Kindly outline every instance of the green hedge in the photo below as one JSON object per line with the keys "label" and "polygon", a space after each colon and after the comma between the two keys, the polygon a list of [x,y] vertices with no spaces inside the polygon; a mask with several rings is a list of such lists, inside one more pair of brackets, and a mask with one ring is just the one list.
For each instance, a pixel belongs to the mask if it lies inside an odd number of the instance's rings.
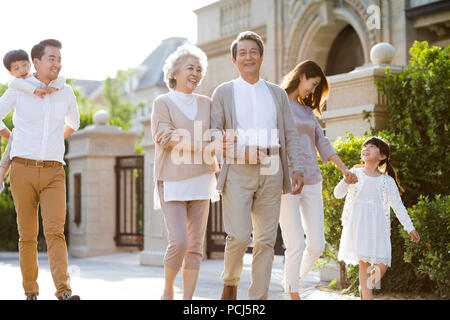
{"label": "green hedge", "polygon": [[0,194],[0,251],[18,251],[18,236],[16,220],[16,214],[14,205],[12,197],[8,189]]}
{"label": "green hedge", "polygon": [[433,200],[421,196],[418,203],[408,210],[408,212],[414,222],[415,226],[421,237],[420,243],[416,244],[412,243],[408,234],[404,230],[401,234],[405,241],[405,252],[404,257],[405,261],[417,266],[418,276],[425,276],[433,281],[435,292],[441,296],[446,298],[450,297],[450,200],[450,196],[436,195]]}
{"label": "green hedge", "polygon": [[[430,47],[427,42],[415,42],[410,50],[411,59],[398,75],[392,75],[388,67],[386,80],[378,83],[379,92],[387,97],[386,109],[388,114],[385,130],[381,132],[371,132],[385,137],[390,143],[392,150],[392,162],[397,170],[400,181],[406,192],[402,199],[409,211],[417,228],[426,227],[421,230],[422,241],[418,244],[411,243],[396,218],[392,226],[392,267],[386,274],[382,282],[383,290],[423,292],[436,291],[442,296],[448,296],[448,287],[443,289],[437,275],[448,276],[448,264],[446,270],[437,267],[437,264],[424,266],[418,257],[417,251],[426,243],[438,250],[429,257],[438,252],[444,263],[448,260],[449,251],[442,248],[441,241],[450,241],[448,230],[448,219],[441,215],[435,215],[432,210],[435,205],[444,211],[445,205],[439,200],[433,205],[425,205],[423,196],[433,199],[440,194],[446,200],[450,186],[450,161],[449,154],[450,136],[448,132],[450,121],[449,103],[450,99],[450,47],[442,48],[434,46]],[[413,209],[417,204],[423,210],[420,215]],[[439,233],[445,240],[437,240],[434,233]],[[422,219],[430,216],[435,216],[435,221]],[[429,272],[423,271],[430,267]]]}
{"label": "green hedge", "polygon": [[408,208],[417,202],[420,195],[427,195],[433,197],[438,194],[447,194],[450,189],[450,158],[449,154],[450,138],[448,131],[450,123],[450,72],[450,45],[443,49],[439,47],[431,47],[425,42],[416,41],[410,50],[411,58],[407,65],[399,74],[393,75],[387,67],[387,78],[382,82],[378,82],[379,92],[387,97],[386,109],[388,113],[384,135],[386,135],[394,148],[393,160],[399,171],[399,177],[406,192],[404,199]]}

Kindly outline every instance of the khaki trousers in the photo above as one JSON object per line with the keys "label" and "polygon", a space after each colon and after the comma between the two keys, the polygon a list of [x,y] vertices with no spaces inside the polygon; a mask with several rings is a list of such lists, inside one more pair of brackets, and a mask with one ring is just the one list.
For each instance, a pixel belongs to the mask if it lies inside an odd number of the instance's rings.
{"label": "khaki trousers", "polygon": [[44,233],[46,239],[49,263],[51,272],[56,289],[55,295],[58,297],[65,291],[72,295],[69,283],[67,248],[64,233],[64,228],[66,213],[65,182],[65,173],[63,167],[48,167],[42,168],[18,163],[14,161],[11,164],[11,172],[10,176],[11,188],[17,215],[17,221],[19,237],[19,245],[20,265],[25,295],[39,294],[39,288],[37,282],[38,272],[37,249],[38,223],[38,204],[41,208],[41,213],[43,221]]}
{"label": "khaki trousers", "polygon": [[224,224],[227,234],[224,261],[224,269],[222,276],[225,285],[235,285],[239,283],[243,267],[243,257],[251,241],[251,235],[253,229],[253,240],[252,281],[248,293],[249,299],[267,299],[271,275],[279,217],[283,180],[281,165],[276,173],[272,175],[260,175],[260,165],[241,164],[230,165],[223,193]]}
{"label": "khaki trousers", "polygon": [[164,260],[164,265],[170,269],[177,270],[181,267],[184,269],[200,269],[201,262],[203,257],[203,248],[208,218],[210,200],[174,201],[164,202],[164,189],[162,181],[158,181],[158,189],[161,206],[163,211],[166,228],[168,232],[168,246]]}

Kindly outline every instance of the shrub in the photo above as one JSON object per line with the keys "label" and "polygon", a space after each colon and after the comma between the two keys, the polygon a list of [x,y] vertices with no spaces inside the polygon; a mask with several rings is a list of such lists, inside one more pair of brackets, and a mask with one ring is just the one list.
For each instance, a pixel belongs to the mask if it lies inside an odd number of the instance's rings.
{"label": "shrub", "polygon": [[0,194],[0,235],[1,233],[0,242],[0,251],[18,251],[18,236],[16,220],[16,214],[14,205],[12,197],[9,191],[10,190],[6,190]]}
{"label": "shrub", "polygon": [[406,191],[404,202],[408,208],[417,202],[419,195],[433,196],[439,194],[447,194],[450,187],[450,177],[449,155],[450,137],[448,130],[450,119],[449,105],[450,97],[450,78],[449,74],[450,66],[450,45],[444,49],[437,47],[429,47],[427,42],[416,42],[410,50],[411,58],[407,67],[403,69],[401,73],[393,76],[387,68],[387,76],[384,82],[378,82],[379,91],[387,97],[386,109],[388,113],[385,134],[389,136],[388,140],[395,146],[395,154],[393,158],[398,167],[399,177]]}
{"label": "shrub", "polygon": [[418,203],[407,211],[413,220],[417,231],[419,232],[421,239],[418,244],[412,243],[408,234],[404,230],[401,234],[404,239],[405,251],[404,260],[417,266],[418,276],[424,275],[433,281],[436,291],[441,297],[448,298],[450,294],[450,195],[436,195],[434,200],[430,201],[428,197],[421,196]]}
{"label": "shrub", "polygon": [[[391,74],[388,67],[386,80],[377,83],[379,91],[387,97],[386,109],[388,113],[385,130],[381,132],[372,129],[372,133],[383,137],[389,141],[392,149],[391,159],[402,185],[406,192],[402,197],[403,202],[407,208],[411,208],[419,201],[423,201],[422,195],[434,198],[437,194],[447,195],[450,186],[449,155],[450,136],[448,132],[450,117],[449,107],[450,95],[450,77],[448,71],[450,67],[450,46],[444,49],[437,47],[431,47],[425,42],[416,41],[410,50],[411,58],[406,68],[396,75]],[[418,245],[409,241],[405,242],[402,237],[404,231],[397,219],[393,219],[391,235],[392,249],[392,267],[387,272],[382,281],[382,290],[410,291],[415,292],[433,291],[436,284],[431,281],[431,272],[418,271],[421,265],[412,255],[409,259],[405,259],[404,253]],[[429,230],[424,230],[424,238],[428,237]],[[416,224],[417,215],[412,221]],[[434,269],[436,273],[442,272]],[[444,292],[441,288],[440,295]]]}

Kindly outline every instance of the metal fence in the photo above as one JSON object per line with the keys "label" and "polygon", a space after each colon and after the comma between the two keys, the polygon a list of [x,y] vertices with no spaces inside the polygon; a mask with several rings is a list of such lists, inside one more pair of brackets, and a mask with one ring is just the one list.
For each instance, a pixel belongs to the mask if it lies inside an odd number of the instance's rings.
{"label": "metal fence", "polygon": [[143,164],[144,160],[143,156],[122,156],[116,158],[115,172],[116,176],[116,232],[115,239],[117,246],[134,246],[143,249],[144,208],[144,169]]}

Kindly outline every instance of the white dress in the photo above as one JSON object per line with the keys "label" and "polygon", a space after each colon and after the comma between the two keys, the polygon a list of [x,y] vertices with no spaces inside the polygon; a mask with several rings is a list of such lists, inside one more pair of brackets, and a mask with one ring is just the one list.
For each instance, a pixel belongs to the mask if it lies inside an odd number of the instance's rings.
{"label": "white dress", "polygon": [[382,199],[379,191],[383,176],[373,177],[365,175],[366,180],[359,194],[355,200],[353,209],[350,214],[348,222],[343,228],[338,256],[338,261],[343,261],[347,264],[358,265],[360,260],[372,264],[377,264],[381,263],[390,266],[391,264],[391,250],[390,231],[385,219]]}

